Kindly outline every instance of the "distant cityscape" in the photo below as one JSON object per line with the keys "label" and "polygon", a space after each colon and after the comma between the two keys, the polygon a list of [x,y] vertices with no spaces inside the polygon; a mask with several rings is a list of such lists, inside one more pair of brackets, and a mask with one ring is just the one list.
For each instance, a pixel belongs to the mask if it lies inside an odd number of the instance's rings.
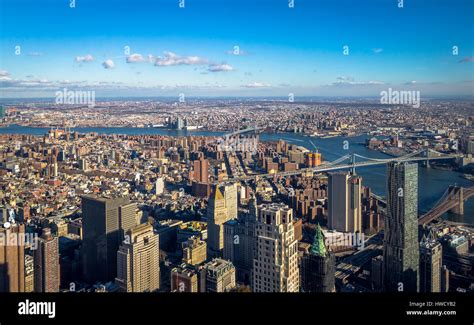
{"label": "distant cityscape", "polygon": [[[1,120],[4,130],[0,136],[0,218],[3,246],[0,256],[2,279],[0,291],[9,292],[375,292],[473,292],[473,233],[472,208],[463,206],[474,193],[472,186],[460,186],[454,181],[445,184],[446,193],[423,214],[419,209],[419,170],[431,169],[433,174],[447,172],[464,176],[467,184],[472,180],[474,144],[472,102],[433,101],[416,110],[400,105],[380,107],[373,103],[326,103],[234,100],[225,101],[208,99],[191,103],[165,103],[158,101],[102,102],[92,108],[80,107],[57,108],[48,103],[15,103],[2,106]],[[372,160],[385,166],[384,193],[375,194],[353,165],[328,160],[313,142],[340,139],[341,150],[350,152],[348,138],[365,135],[364,149],[384,157]],[[126,134],[131,131],[156,130],[163,134]],[[306,147],[291,136],[304,136],[311,145]],[[108,135],[100,125],[114,126]],[[275,140],[260,140],[266,134],[273,135]],[[7,243],[16,237],[15,246]],[[80,132],[94,127],[96,131]]]}

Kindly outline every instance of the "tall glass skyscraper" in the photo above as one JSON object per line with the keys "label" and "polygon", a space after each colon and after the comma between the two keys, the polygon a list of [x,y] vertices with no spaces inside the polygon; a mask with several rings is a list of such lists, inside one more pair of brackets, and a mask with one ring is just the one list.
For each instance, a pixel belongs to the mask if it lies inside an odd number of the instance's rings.
{"label": "tall glass skyscraper", "polygon": [[419,255],[418,232],[418,164],[403,162],[404,163],[392,162],[387,165],[387,214],[385,219],[384,242],[384,283],[385,291],[394,292],[394,291],[417,292],[419,287]]}

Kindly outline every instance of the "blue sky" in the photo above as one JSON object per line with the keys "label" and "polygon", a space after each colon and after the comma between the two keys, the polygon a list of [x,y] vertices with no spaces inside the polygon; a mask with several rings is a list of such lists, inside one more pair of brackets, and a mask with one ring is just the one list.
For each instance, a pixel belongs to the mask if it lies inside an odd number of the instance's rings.
{"label": "blue sky", "polygon": [[[378,96],[380,91],[388,88],[420,90],[425,96],[465,96],[474,94],[474,21],[474,0],[404,0],[404,8],[398,8],[398,0],[294,0],[294,8],[289,8],[287,0],[185,0],[185,8],[179,8],[179,0],[76,0],[74,9],[69,7],[70,0],[0,0],[0,97],[53,97],[56,90],[66,87],[96,90],[96,96],[173,96],[182,93],[195,96],[286,96],[291,92],[296,96]],[[240,55],[233,55],[234,46],[239,46]],[[349,55],[343,55],[343,46],[349,46]],[[458,56],[452,53],[453,46],[458,46]],[[15,55],[15,46],[20,46],[21,54]],[[130,53],[124,52],[126,46],[130,47]]]}

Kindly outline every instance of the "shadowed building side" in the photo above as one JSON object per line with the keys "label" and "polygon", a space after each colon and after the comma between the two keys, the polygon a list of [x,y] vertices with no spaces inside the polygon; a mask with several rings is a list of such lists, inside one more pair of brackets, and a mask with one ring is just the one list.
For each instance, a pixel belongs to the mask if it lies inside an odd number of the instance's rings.
{"label": "shadowed building side", "polygon": [[384,285],[385,291],[392,292],[402,291],[407,292],[418,292],[419,286],[419,254],[418,231],[418,164],[390,162],[387,167],[387,215],[385,219],[384,244],[384,251],[383,255],[384,265]]}
{"label": "shadowed building side", "polygon": [[59,250],[59,244],[58,237],[53,237],[50,228],[44,228],[42,236],[38,240],[38,246],[36,250],[34,250],[34,263],[35,267],[34,272],[34,282],[35,292],[59,292],[60,282]]}
{"label": "shadowed building side", "polygon": [[335,292],[335,257],[334,253],[330,251],[326,245],[324,235],[318,223],[313,242],[308,252],[304,253],[301,259],[301,288],[303,292]]}
{"label": "shadowed building side", "polygon": [[0,292],[25,292],[25,249],[23,241],[18,242],[22,244],[8,245],[6,241],[11,237],[15,237],[18,239],[25,234],[25,226],[22,224],[12,224],[9,229],[1,227],[0,230],[0,235],[5,244],[0,245]]}
{"label": "shadowed building side", "polygon": [[126,198],[98,198],[85,196],[82,198],[83,228],[83,236],[84,278],[89,283],[93,283],[99,281],[104,283],[115,279],[117,270],[117,253],[120,244],[123,239],[123,234],[133,226],[136,225],[135,210],[130,207],[130,201]]}

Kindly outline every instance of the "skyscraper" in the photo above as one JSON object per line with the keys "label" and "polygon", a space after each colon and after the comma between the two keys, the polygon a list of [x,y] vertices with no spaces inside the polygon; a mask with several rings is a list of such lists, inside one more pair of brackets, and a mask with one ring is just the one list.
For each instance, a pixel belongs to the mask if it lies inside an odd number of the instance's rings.
{"label": "skyscraper", "polygon": [[329,228],[337,231],[354,233],[362,230],[361,220],[362,212],[361,200],[362,190],[361,185],[362,181],[361,177],[351,175],[347,173],[338,172],[329,174],[328,185],[328,223]]}
{"label": "skyscraper", "polygon": [[34,287],[34,279],[35,275],[34,270],[34,257],[31,255],[25,254],[25,292],[34,292],[35,288]]}
{"label": "skyscraper", "polygon": [[382,254],[372,258],[371,263],[371,281],[372,289],[375,291],[379,292],[383,290],[383,258]]}
{"label": "skyscraper", "polygon": [[335,292],[335,256],[333,252],[329,251],[326,245],[324,235],[318,223],[312,245],[308,253],[304,253],[301,260],[301,283],[302,291],[307,292]]}
{"label": "skyscraper", "polygon": [[390,162],[387,167],[387,214],[385,219],[384,240],[384,287],[386,291],[394,292],[394,291],[417,292],[419,287],[419,255],[418,232],[418,165],[409,163]]}
{"label": "skyscraper", "polygon": [[152,292],[158,290],[160,286],[160,280],[159,275],[160,271],[159,262],[159,236],[154,233],[152,224],[146,223],[134,227],[128,231],[125,241],[121,245],[117,254],[117,278],[115,280],[121,291],[128,292]]}
{"label": "skyscraper", "polygon": [[227,212],[226,205],[226,201],[220,189],[216,186],[209,200],[208,205],[207,215],[208,229],[208,240],[207,244],[208,250],[208,257],[221,257],[223,253],[224,243],[224,229],[223,224],[230,219]]}
{"label": "skyscraper", "polygon": [[127,231],[131,229],[135,226],[140,223],[137,219],[136,211],[137,207],[136,203],[128,203],[123,204],[118,207],[119,213],[119,222],[120,236],[120,240],[124,239]]}
{"label": "skyscraper", "polygon": [[238,214],[238,198],[237,183],[229,183],[222,186],[221,185],[221,190],[224,196],[226,208],[229,220],[230,219],[236,219]]}
{"label": "skyscraper", "polygon": [[207,159],[201,158],[199,160],[195,160],[194,163],[194,179],[199,183],[208,183],[208,174],[209,162]]}
{"label": "skyscraper", "polygon": [[34,252],[34,264],[35,270],[34,272],[35,278],[34,282],[35,292],[59,292],[60,282],[59,250],[58,237],[53,237],[50,228],[44,228],[43,231],[42,236],[38,239],[37,248]]}
{"label": "skyscraper", "polygon": [[256,227],[256,253],[253,266],[252,285],[254,292],[299,292],[299,274],[297,244],[294,234],[293,214],[293,210],[284,204],[273,203],[259,206]]}
{"label": "skyscraper", "polygon": [[185,125],[184,124],[184,120],[180,117],[178,117],[176,121],[175,128],[179,130],[183,129]]}
{"label": "skyscraper", "polygon": [[201,270],[201,279],[200,277],[201,285],[201,292],[224,292],[229,291],[236,286],[236,280],[235,268],[231,262],[218,258],[216,258],[209,262],[204,265]]}
{"label": "skyscraper", "polygon": [[99,198],[84,196],[82,199],[82,210],[83,216],[82,220],[83,232],[83,254],[84,260],[83,269],[85,280],[91,283],[98,281],[105,282],[115,280],[117,269],[117,252],[126,232],[136,224],[135,210],[126,198]]}
{"label": "skyscraper", "polygon": [[[1,227],[0,230],[0,236],[4,242],[0,247],[0,292],[25,292],[25,251],[24,242],[21,237],[24,236],[25,226],[22,224],[12,224],[9,228]],[[16,237],[14,244],[13,242],[9,243],[8,240],[11,240]]]}
{"label": "skyscraper", "polygon": [[194,179],[192,183],[192,192],[194,196],[203,197],[209,197],[210,187],[208,177],[209,160],[202,158],[194,161],[193,166],[194,164],[194,168],[193,177]]}
{"label": "skyscraper", "polygon": [[253,262],[255,251],[255,228],[257,217],[257,210],[255,200],[253,197],[250,201],[250,210],[239,212],[238,219],[228,220],[224,225],[224,259],[232,261],[237,271],[237,278],[239,282],[250,284],[252,277]]}
{"label": "skyscraper", "polygon": [[442,246],[440,242],[434,238],[433,234],[430,232],[428,237],[424,235],[420,244],[420,292],[441,292],[442,254]]}

